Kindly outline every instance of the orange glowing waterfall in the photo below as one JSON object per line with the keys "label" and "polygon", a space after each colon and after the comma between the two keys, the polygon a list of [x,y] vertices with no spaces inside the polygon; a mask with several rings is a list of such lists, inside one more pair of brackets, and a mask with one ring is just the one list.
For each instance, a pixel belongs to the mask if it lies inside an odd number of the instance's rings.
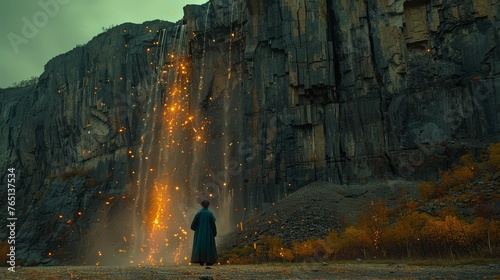
{"label": "orange glowing waterfall", "polygon": [[[244,52],[238,57],[231,53],[237,37],[236,29],[232,27],[227,41],[218,41],[210,28],[211,12],[215,7],[207,3],[206,8],[204,33],[200,33],[199,26],[180,20],[177,25],[170,23],[160,23],[156,28],[146,24],[137,27],[147,30],[124,30],[124,38],[130,41],[134,48],[125,47],[128,61],[134,65],[132,70],[119,77],[123,98],[114,102],[118,105],[113,111],[119,120],[116,131],[123,140],[117,149],[111,171],[116,167],[121,173],[109,178],[116,182],[117,187],[113,188],[96,220],[96,228],[92,234],[99,237],[87,254],[90,261],[98,264],[160,265],[169,263],[188,264],[193,233],[189,228],[192,219],[200,208],[199,202],[205,198],[210,200],[212,209],[217,218],[219,233],[229,232],[233,226],[230,222],[237,208],[233,208],[234,190],[243,190],[239,145],[242,128],[236,126],[244,123],[239,116],[240,101],[244,88],[240,82],[244,68],[236,62],[244,62]],[[82,150],[86,154],[91,148],[91,138],[86,133],[82,139]],[[89,88],[89,95],[99,89],[92,84]],[[223,51],[219,46],[227,46],[228,54]],[[236,5],[231,5],[231,20],[233,11]],[[133,37],[144,32],[147,36]],[[91,94],[92,102],[98,97]],[[122,198],[111,201],[117,195]],[[123,176],[124,185],[119,184]]]}
{"label": "orange glowing waterfall", "polygon": [[152,168],[155,179],[146,199],[147,203],[142,208],[148,212],[144,220],[144,229],[147,233],[143,241],[144,254],[148,254],[144,263],[154,265],[170,262],[178,263],[187,260],[186,246],[188,222],[185,213],[182,202],[186,200],[186,195],[190,195],[187,185],[189,165],[192,152],[191,145],[192,141],[200,140],[201,136],[195,133],[200,129],[193,126],[193,117],[190,113],[188,92],[190,83],[190,63],[187,57],[185,42],[186,25],[177,26],[173,42],[173,49],[165,50],[164,61],[158,70],[161,75],[158,80],[160,84],[164,85],[165,97],[161,108],[156,108],[155,113],[161,115],[161,132],[155,152],[159,158],[156,168]]}
{"label": "orange glowing waterfall", "polygon": [[[220,213],[220,221],[229,221],[228,203],[232,202],[232,192],[226,184],[230,179],[227,170],[235,160],[230,162],[230,151],[234,151],[232,140],[222,132],[215,141],[207,141],[214,120],[222,124],[221,128],[227,131],[232,112],[228,111],[232,104],[226,100],[229,95],[228,88],[233,88],[230,78],[231,67],[228,68],[227,81],[218,81],[218,85],[227,86],[224,91],[217,90],[216,102],[204,85],[205,52],[206,42],[213,39],[204,34],[203,53],[199,63],[188,50],[187,28],[185,24],[180,23],[159,33],[159,40],[146,50],[155,80],[147,82],[155,85],[155,89],[149,93],[148,114],[144,121],[144,131],[147,127],[151,134],[142,136],[138,154],[135,152],[130,155],[140,157],[134,204],[133,228],[130,263],[136,265],[160,265],[166,263],[188,263],[191,245],[188,240],[190,222],[198,210],[197,202],[203,195],[213,199],[214,211]],[[207,110],[201,110],[199,106],[208,106],[212,106]],[[207,4],[206,24],[210,8]],[[220,179],[225,183],[218,185]],[[231,55],[228,61],[232,65]],[[217,114],[215,119],[211,114]]]}

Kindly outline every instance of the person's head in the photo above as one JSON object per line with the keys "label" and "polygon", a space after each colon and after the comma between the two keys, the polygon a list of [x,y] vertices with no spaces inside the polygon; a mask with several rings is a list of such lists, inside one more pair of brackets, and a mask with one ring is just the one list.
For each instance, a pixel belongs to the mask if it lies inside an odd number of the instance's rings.
{"label": "person's head", "polygon": [[201,203],[201,206],[204,208],[208,208],[210,204],[211,203],[207,200],[203,200]]}

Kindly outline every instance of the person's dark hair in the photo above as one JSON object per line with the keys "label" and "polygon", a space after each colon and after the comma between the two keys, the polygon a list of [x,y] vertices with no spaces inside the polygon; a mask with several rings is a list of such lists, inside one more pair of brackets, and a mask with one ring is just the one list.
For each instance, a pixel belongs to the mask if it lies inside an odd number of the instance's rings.
{"label": "person's dark hair", "polygon": [[201,206],[204,208],[208,208],[210,204],[211,203],[207,200],[203,200],[201,203]]}

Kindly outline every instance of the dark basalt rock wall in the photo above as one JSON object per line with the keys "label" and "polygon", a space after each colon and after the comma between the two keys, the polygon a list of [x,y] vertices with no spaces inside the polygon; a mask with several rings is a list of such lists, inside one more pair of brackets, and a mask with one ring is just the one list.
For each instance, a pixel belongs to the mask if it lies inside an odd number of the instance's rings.
{"label": "dark basalt rock wall", "polygon": [[[0,164],[3,170],[15,166],[17,179],[16,202],[19,219],[19,257],[30,263],[65,263],[82,259],[95,237],[110,231],[127,231],[115,225],[126,222],[123,212],[134,213],[135,182],[142,176],[133,171],[145,167],[144,153],[159,150],[166,144],[160,134],[167,129],[160,113],[174,105],[172,91],[179,79],[168,67],[179,62],[172,54],[181,55],[188,68],[188,79],[183,81],[185,113],[193,116],[193,128],[205,127],[201,143],[185,130],[176,152],[165,157],[152,155],[146,168],[180,166],[173,177],[176,185],[189,185],[179,197],[191,205],[190,196],[202,197],[208,190],[218,194],[213,204],[235,210],[226,219],[229,224],[262,209],[304,185],[317,180],[346,184],[395,177],[416,180],[435,175],[438,168],[448,166],[462,149],[496,143],[500,137],[500,94],[499,3],[495,1],[470,0],[466,1],[403,1],[304,1],[214,0],[202,6],[186,6],[184,19],[176,24],[156,21],[139,25],[125,24],[101,34],[85,45],[53,59],[48,63],[37,87],[3,90],[0,94],[1,118]],[[6,220],[5,211],[0,213],[2,221]]]}
{"label": "dark basalt rock wall", "polygon": [[[48,62],[37,87],[2,90],[0,102],[2,113],[0,124],[2,137],[0,154],[2,169],[15,168],[16,179],[17,251],[18,260],[23,260],[25,264],[66,263],[83,254],[78,248],[86,248],[95,241],[88,237],[103,238],[94,227],[109,212],[118,211],[127,204],[122,203],[110,210],[105,210],[102,206],[113,197],[119,198],[126,194],[131,184],[130,171],[138,164],[130,161],[128,151],[139,146],[140,138],[154,127],[141,125],[146,117],[148,101],[158,96],[157,76],[150,63],[157,60],[147,55],[147,48],[152,48],[158,39],[157,30],[174,27],[173,23],[159,22],[149,22],[142,25],[125,24],[97,36],[86,45],[59,56]],[[2,188],[2,196],[7,197],[6,188]],[[4,222],[7,214],[5,210],[1,215]]]}

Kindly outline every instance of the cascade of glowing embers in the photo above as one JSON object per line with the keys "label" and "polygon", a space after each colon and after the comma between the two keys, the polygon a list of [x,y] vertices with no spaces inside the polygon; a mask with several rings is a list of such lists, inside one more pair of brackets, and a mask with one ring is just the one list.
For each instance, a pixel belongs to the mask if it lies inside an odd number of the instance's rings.
{"label": "cascade of glowing embers", "polygon": [[188,93],[191,82],[191,67],[186,42],[186,25],[178,25],[169,37],[166,30],[159,32],[159,38],[154,47],[147,50],[152,59],[150,63],[157,74],[154,83],[158,88],[152,90],[162,98],[151,98],[147,108],[154,116],[148,117],[144,124],[151,131],[141,138],[141,145],[139,149],[141,156],[137,176],[134,206],[132,250],[130,256],[130,264],[139,265],[160,265],[166,263],[188,263],[190,254],[189,249],[191,244],[187,244],[190,223],[195,211],[188,202],[193,200],[196,191],[190,189],[192,174],[192,163],[197,144],[202,142],[205,123],[195,116],[193,110],[190,110]]}

